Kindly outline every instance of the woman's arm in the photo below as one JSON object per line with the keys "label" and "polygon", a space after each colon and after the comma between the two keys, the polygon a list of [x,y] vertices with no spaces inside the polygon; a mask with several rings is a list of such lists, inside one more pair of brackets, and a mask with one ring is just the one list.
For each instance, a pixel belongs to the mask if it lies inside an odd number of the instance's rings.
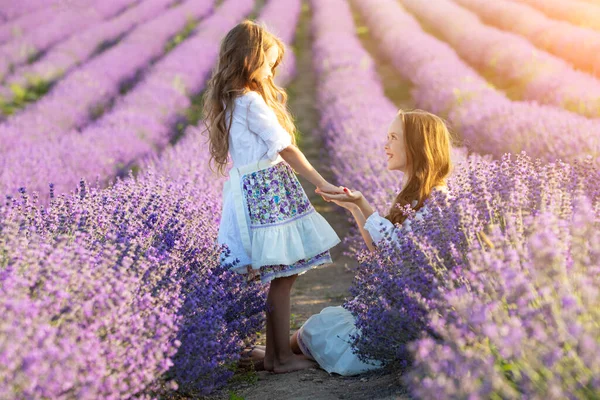
{"label": "woman's arm", "polygon": [[[371,216],[375,211],[374,210],[362,194],[360,194],[359,198],[355,202],[356,206],[358,207],[362,214],[364,220],[362,224],[363,227],[367,218]],[[345,190],[346,193],[350,193],[347,188]]]}
{"label": "woman's arm", "polygon": [[351,192],[346,188],[344,188],[344,194],[340,195],[334,195],[323,193],[317,190],[326,201],[331,201],[349,210],[352,214],[355,220],[365,242],[370,251],[375,251],[374,241],[369,231],[364,228],[368,217],[372,215],[374,211],[372,207],[361,193],[357,191]]}
{"label": "woman's arm", "polygon": [[299,149],[295,145],[290,145],[284,149],[279,153],[282,158],[298,173],[305,178],[323,192],[330,193],[344,193],[340,188],[329,183],[314,168]]}
{"label": "woman's arm", "polygon": [[344,187],[344,194],[328,194],[317,191],[325,200],[332,201],[341,206],[351,211],[358,225],[364,240],[371,251],[374,250],[373,242],[378,243],[386,237],[394,239],[398,235],[397,228],[392,222],[376,213],[361,193],[357,191],[352,192]]}
{"label": "woman's arm", "polygon": [[366,244],[370,251],[375,251],[376,248],[373,243],[373,240],[370,234],[364,227],[366,222],[366,218],[363,212],[360,207],[357,205],[350,210],[356,222],[362,236]]}

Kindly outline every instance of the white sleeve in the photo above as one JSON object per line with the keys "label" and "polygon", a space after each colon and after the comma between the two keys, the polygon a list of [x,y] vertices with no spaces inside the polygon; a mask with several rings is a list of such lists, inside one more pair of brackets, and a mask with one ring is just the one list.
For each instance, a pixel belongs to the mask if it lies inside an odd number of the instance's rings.
{"label": "white sleeve", "polygon": [[256,93],[252,97],[248,106],[248,111],[247,118],[249,130],[259,136],[266,144],[268,148],[267,155],[268,159],[275,159],[278,153],[292,144],[291,136],[280,124],[274,112],[266,103],[260,94]]}
{"label": "white sleeve", "polygon": [[376,244],[386,237],[395,240],[398,228],[390,221],[386,218],[382,217],[376,212],[375,212],[366,219],[364,229],[368,231],[372,238],[374,243]]}

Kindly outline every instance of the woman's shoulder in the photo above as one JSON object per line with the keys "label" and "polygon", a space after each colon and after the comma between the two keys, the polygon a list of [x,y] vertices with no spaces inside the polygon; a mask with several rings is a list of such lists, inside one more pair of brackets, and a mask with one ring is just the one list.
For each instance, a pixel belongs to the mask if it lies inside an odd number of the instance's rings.
{"label": "woman's shoulder", "polygon": [[[441,193],[444,195],[449,196],[452,194],[447,186],[436,186],[432,188],[432,194],[437,193]],[[428,212],[429,208],[429,203],[430,202],[426,201],[425,202],[419,211],[424,210],[422,211]],[[413,200],[413,205],[412,203],[413,208],[415,207],[417,202]]]}

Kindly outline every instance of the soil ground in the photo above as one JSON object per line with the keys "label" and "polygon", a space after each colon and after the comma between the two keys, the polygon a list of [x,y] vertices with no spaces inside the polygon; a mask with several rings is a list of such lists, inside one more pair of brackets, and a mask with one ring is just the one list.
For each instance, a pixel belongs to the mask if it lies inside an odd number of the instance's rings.
{"label": "soil ground", "polygon": [[[352,377],[331,376],[321,369],[311,369],[285,374],[273,374],[265,371],[238,373],[229,385],[206,399],[214,400],[227,399],[267,400],[304,399],[347,399],[351,400],[376,399],[409,399],[406,389],[399,382],[397,374],[386,370],[377,371]],[[299,146],[310,162],[326,179],[335,184],[339,184],[328,169],[327,153],[322,144],[318,130],[319,114],[315,104],[316,79],[313,71],[310,29],[310,8],[305,1],[294,47],[297,59],[297,76],[288,88],[290,108],[295,117],[299,133]],[[357,264],[356,260],[344,255],[343,245],[341,244],[330,250],[334,264],[318,269],[314,269],[300,276],[292,289],[291,334],[313,314],[319,313],[324,307],[341,305],[349,294],[348,290],[352,282]],[[377,55],[375,45],[368,37],[368,32],[361,25],[360,17],[356,15],[358,31],[365,47],[378,59],[378,71],[385,85],[387,95],[397,106],[411,108],[410,86],[398,78],[391,65]],[[314,192],[314,187],[304,179],[299,178],[312,203],[333,227],[342,239],[350,227],[349,215],[345,210],[326,202]],[[264,345],[264,330],[259,337],[259,343]]]}

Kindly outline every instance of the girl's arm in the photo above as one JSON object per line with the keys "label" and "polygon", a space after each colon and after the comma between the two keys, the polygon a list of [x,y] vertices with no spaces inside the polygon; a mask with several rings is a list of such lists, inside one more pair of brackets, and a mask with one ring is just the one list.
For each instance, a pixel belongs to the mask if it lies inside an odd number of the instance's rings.
{"label": "girl's arm", "polygon": [[333,185],[326,181],[310,163],[299,149],[295,145],[291,145],[279,152],[279,153],[282,158],[297,172],[317,187],[320,191],[327,193],[344,193],[339,187]]}
{"label": "girl's arm", "polygon": [[296,171],[319,189],[327,193],[343,193],[341,189],[327,182],[312,166],[301,151],[297,147],[292,144],[291,136],[280,124],[273,110],[266,103],[262,96],[258,92],[251,91],[247,94],[251,97],[246,116],[249,130],[257,135],[264,141],[268,149],[266,156],[272,160],[277,153]]}

